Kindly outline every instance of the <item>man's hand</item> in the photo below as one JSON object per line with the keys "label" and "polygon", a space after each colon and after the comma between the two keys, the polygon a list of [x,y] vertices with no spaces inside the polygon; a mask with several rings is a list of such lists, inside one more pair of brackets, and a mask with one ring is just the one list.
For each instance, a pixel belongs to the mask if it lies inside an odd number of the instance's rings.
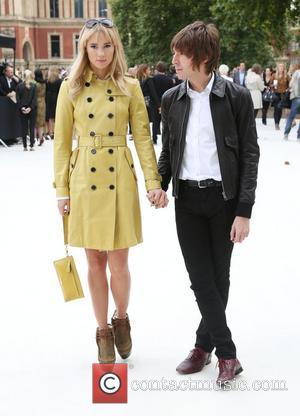
{"label": "man's hand", "polygon": [[167,206],[169,201],[168,202],[168,198],[166,192],[161,189],[156,189],[148,191],[147,196],[147,197],[150,202],[152,206],[155,206],[155,208],[163,208]]}
{"label": "man's hand", "polygon": [[234,222],[233,222],[230,234],[230,238],[233,243],[241,243],[249,234],[249,226],[250,222],[249,218],[247,218],[238,216],[234,218]]}
{"label": "man's hand", "polygon": [[70,210],[70,199],[62,199],[57,201],[58,203],[58,208],[60,215],[64,216],[65,215],[69,214]]}

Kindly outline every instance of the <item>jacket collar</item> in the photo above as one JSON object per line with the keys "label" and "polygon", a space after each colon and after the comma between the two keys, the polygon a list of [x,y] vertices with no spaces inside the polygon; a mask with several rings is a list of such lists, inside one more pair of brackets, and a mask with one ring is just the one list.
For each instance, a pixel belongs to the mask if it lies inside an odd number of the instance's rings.
{"label": "jacket collar", "polygon": [[[106,95],[125,95],[125,94],[118,86],[114,84],[113,80],[110,77],[102,81],[104,86]],[[95,74],[89,66],[87,66],[84,72],[84,78],[85,82],[91,83],[92,81],[97,79],[96,75]]]}
{"label": "jacket collar", "polygon": [[[225,94],[226,82],[222,77],[215,72],[214,73],[215,77],[211,92],[212,93],[220,97],[224,97]],[[177,100],[179,100],[185,95],[187,95],[187,81],[184,81],[184,82],[180,84]]]}

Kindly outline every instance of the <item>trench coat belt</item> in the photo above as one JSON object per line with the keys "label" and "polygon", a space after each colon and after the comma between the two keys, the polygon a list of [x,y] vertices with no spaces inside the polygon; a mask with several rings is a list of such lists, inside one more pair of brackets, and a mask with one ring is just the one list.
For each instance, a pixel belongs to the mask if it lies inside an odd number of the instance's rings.
{"label": "trench coat belt", "polygon": [[108,136],[96,135],[92,137],[86,136],[78,136],[77,139],[77,146],[80,147],[95,147],[99,148],[104,147],[110,147],[127,146],[126,136]]}

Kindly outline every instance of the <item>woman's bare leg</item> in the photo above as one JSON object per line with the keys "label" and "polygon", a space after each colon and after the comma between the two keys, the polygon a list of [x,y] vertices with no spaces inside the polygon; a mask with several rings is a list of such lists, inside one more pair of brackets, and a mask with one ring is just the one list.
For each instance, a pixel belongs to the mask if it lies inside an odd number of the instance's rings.
{"label": "woman's bare leg", "polygon": [[126,317],[126,313],[129,301],[130,287],[131,281],[130,274],[128,266],[128,257],[129,249],[120,249],[122,250],[108,251],[108,263],[111,274],[111,279],[110,284],[113,297],[115,302],[117,315],[115,316],[122,319]]}
{"label": "woman's bare leg", "polygon": [[107,328],[108,300],[108,286],[106,270],[107,262],[107,253],[92,249],[85,249],[88,263],[88,281],[95,315],[99,328],[103,329]]}

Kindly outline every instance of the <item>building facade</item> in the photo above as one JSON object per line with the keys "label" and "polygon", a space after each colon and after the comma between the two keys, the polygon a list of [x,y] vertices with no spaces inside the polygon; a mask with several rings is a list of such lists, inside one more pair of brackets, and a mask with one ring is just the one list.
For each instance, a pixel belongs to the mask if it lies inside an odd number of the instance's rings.
{"label": "building facade", "polygon": [[[0,0],[0,34],[12,36],[16,37],[16,67],[21,73],[27,68],[41,67],[43,69],[47,68],[51,65],[56,65],[66,68],[72,63],[77,53],[77,48],[80,29],[83,25],[85,20],[90,18],[107,17],[111,16],[110,8],[107,1],[103,0]],[[9,62],[13,60],[13,51],[9,49],[0,49],[0,61],[5,60]]]}

